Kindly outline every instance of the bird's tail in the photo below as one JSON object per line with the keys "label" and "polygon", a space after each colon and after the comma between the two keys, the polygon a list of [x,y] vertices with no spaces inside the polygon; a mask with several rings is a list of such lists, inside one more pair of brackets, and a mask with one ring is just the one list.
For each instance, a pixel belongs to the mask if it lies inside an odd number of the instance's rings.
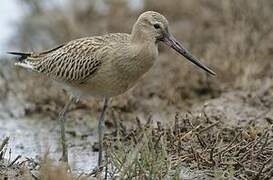
{"label": "bird's tail", "polygon": [[62,44],[52,49],[47,50],[39,53],[35,52],[6,52],[9,54],[17,56],[17,62],[15,64],[16,66],[20,66],[26,68],[31,69],[33,70],[36,63],[44,56],[61,48],[66,44]]}
{"label": "bird's tail", "polygon": [[6,52],[9,54],[17,56],[16,60],[18,61],[14,64],[17,66],[20,66],[28,69],[32,69],[33,67],[29,61],[26,60],[33,55],[32,54],[32,53],[16,52]]}
{"label": "bird's tail", "polygon": [[31,56],[31,53],[17,52],[7,52],[8,54],[15,55],[17,56],[17,60],[20,62],[22,62],[27,59],[27,58]]}

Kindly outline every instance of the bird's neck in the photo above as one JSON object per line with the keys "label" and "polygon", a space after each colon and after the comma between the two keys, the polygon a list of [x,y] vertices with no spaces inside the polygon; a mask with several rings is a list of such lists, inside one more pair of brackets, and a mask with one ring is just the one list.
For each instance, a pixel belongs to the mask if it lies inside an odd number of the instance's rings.
{"label": "bird's neck", "polygon": [[144,30],[146,29],[142,27],[144,26],[143,25],[139,25],[137,22],[133,27],[132,31],[130,37],[131,35],[131,43],[136,44],[140,44],[138,43],[144,44],[148,44],[152,43],[154,44],[156,43],[156,39]]}

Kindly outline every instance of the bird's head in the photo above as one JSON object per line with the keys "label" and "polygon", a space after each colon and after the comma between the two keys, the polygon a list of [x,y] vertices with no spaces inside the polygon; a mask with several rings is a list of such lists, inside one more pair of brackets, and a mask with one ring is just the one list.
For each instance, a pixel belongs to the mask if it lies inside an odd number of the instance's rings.
{"label": "bird's head", "polygon": [[206,66],[204,65],[191,54],[187,49],[183,47],[181,43],[178,42],[170,32],[169,29],[169,24],[167,20],[164,16],[157,12],[152,11],[149,11],[142,13],[139,17],[137,21],[134,25],[132,33],[135,37],[137,41],[144,42],[147,40],[154,41],[154,43],[162,42],[169,46],[189,60],[200,68],[212,75],[216,75],[216,73],[214,72]]}

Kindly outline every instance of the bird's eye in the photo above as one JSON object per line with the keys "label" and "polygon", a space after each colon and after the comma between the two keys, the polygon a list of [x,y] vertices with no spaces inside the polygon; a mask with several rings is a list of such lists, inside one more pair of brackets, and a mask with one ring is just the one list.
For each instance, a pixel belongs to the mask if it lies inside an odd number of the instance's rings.
{"label": "bird's eye", "polygon": [[157,29],[161,28],[160,27],[160,25],[158,24],[154,24],[154,28]]}

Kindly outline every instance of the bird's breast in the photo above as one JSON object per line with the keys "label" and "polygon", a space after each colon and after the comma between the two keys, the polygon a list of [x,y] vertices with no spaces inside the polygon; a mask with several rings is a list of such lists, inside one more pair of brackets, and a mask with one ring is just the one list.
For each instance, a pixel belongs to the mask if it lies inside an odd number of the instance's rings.
{"label": "bird's breast", "polygon": [[108,57],[108,61],[104,62],[99,69],[92,78],[91,78],[85,83],[80,85],[81,87],[81,91],[94,96],[101,96],[108,97],[115,96],[121,94],[125,92],[136,84],[137,80],[151,68],[158,55],[157,47],[145,47],[138,49],[127,49],[120,51],[115,52],[113,57]]}
{"label": "bird's breast", "polygon": [[123,70],[127,76],[127,78],[137,79],[149,70],[153,65],[158,55],[158,49],[156,44],[148,45],[150,44],[138,47],[135,47],[134,53],[134,56],[126,60],[124,60],[125,65],[123,69]]}

